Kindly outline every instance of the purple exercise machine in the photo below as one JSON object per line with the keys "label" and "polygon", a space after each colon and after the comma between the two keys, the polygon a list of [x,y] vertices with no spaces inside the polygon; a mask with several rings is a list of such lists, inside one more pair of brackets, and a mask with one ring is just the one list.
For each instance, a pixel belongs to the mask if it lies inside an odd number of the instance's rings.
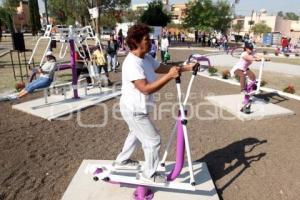
{"label": "purple exercise machine", "polygon": [[[259,75],[258,79],[253,81],[251,80],[246,76],[245,83],[246,81],[245,88],[246,94],[244,95],[242,105],[243,103],[243,106],[240,111],[246,114],[251,114],[251,105],[253,101],[252,97],[256,94],[259,94],[260,90],[262,76],[262,72],[264,65],[265,60],[266,59],[262,58],[260,68]],[[243,73],[246,75],[246,72]]]}
{"label": "purple exercise machine", "polygon": [[[195,181],[192,162],[189,143],[187,129],[187,119],[186,117],[187,111],[185,108],[191,89],[192,84],[195,78],[200,67],[198,62],[194,67],[190,81],[188,87],[186,96],[184,102],[182,102],[182,94],[180,85],[181,83],[180,76],[176,80],[176,86],[178,95],[179,107],[179,111],[178,118],[169,139],[163,158],[160,163],[161,167],[165,168],[165,162],[172,142],[177,132],[176,157],[176,161],[174,166],[167,176],[167,182],[162,184],[163,183],[154,183],[144,182],[136,178],[138,171],[131,171],[131,176],[128,176],[129,170],[126,171],[126,175],[114,173],[118,170],[110,169],[108,168],[112,166],[105,166],[96,169],[93,174],[93,179],[96,181],[103,180],[103,181],[115,184],[122,184],[136,186],[136,189],[133,195],[135,200],[151,200],[154,195],[151,189],[152,187],[161,188],[165,188],[177,190],[195,191],[196,182]],[[184,165],[184,153],[186,150],[190,179],[190,183],[177,183],[173,181],[179,176]]]}

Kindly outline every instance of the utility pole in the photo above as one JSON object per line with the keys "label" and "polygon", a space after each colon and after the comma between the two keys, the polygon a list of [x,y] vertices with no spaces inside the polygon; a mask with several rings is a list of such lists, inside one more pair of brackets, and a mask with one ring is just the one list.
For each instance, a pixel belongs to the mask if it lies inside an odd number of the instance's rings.
{"label": "utility pole", "polygon": [[49,25],[49,20],[48,11],[48,7],[47,4],[48,6],[47,1],[49,0],[44,0],[45,7],[46,21],[47,25]]}

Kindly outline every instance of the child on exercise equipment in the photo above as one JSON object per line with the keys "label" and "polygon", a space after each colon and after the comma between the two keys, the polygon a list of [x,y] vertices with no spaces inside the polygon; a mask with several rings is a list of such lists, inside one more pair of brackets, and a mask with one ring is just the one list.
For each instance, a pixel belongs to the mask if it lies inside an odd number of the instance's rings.
{"label": "child on exercise equipment", "polygon": [[232,76],[236,76],[239,77],[240,84],[241,90],[242,93],[245,94],[247,93],[246,88],[246,84],[245,80],[247,75],[251,81],[256,81],[256,77],[254,73],[249,68],[249,67],[253,62],[254,61],[261,61],[262,57],[255,54],[254,54],[253,50],[254,48],[252,43],[250,43],[246,42],[244,48],[244,52],[241,54],[240,59],[236,65],[232,68],[230,72]]}

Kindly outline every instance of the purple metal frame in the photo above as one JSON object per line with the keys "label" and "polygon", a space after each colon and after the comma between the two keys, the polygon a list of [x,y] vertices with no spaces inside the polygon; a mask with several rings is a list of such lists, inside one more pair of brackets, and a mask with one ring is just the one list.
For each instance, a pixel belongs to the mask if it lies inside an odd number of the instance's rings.
{"label": "purple metal frame", "polygon": [[200,64],[201,61],[204,61],[208,63],[208,67],[211,67],[211,64],[210,59],[205,56],[193,57],[195,55],[191,55],[188,59],[189,63],[191,60],[192,59],[194,59]]}
{"label": "purple metal frame", "polygon": [[71,57],[70,62],[71,60],[70,64],[72,68],[72,78],[73,94],[73,98],[75,99],[79,98],[78,94],[77,85],[77,81],[78,81],[77,77],[77,73],[75,59],[75,43],[73,39],[71,39],[69,40],[70,50],[70,59]]}
{"label": "purple metal frame", "polygon": [[245,94],[243,102],[244,105],[246,105],[250,103],[250,96],[249,94],[253,92],[255,89],[257,83],[256,79],[255,81],[251,81],[251,82],[246,84],[245,92],[246,90],[247,94]]}
{"label": "purple metal frame", "polygon": [[[176,156],[176,160],[175,165],[171,172],[167,175],[167,181],[174,181],[180,174],[184,164],[185,143],[183,127],[180,110],[178,115],[177,122],[177,135]],[[152,200],[154,196],[154,194],[149,187],[138,185],[136,189],[133,194],[133,196],[134,200]],[[198,71],[200,67],[200,63],[194,70],[193,68],[193,76],[196,76]],[[99,168],[94,172],[94,176],[96,174],[102,173],[104,171],[100,168]],[[110,183],[117,184],[119,183],[117,183],[109,181]],[[187,115],[187,111],[185,111],[186,116]],[[178,80],[176,80],[176,84],[178,84],[177,82]],[[180,84],[180,78],[179,80],[179,84]]]}
{"label": "purple metal frame", "polygon": [[[179,115],[177,121],[177,136],[176,155],[176,160],[175,165],[171,172],[167,176],[167,181],[174,181],[180,174],[184,164],[184,159],[185,145],[183,131],[183,126],[181,122],[181,116],[179,111]],[[154,196],[153,192],[147,187],[143,186],[137,186],[137,187],[134,193],[134,200],[151,200]]]}

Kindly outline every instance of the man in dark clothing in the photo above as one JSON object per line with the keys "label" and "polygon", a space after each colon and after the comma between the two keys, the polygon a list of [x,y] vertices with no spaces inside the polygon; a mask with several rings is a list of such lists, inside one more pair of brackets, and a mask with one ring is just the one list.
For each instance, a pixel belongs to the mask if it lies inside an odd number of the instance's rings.
{"label": "man in dark clothing", "polygon": [[[85,64],[87,59],[88,60],[90,59],[89,56],[89,55],[85,47],[83,50],[80,46],[79,48],[79,52],[75,52],[75,60],[77,72],[77,80],[81,73],[87,74],[86,75],[86,80],[88,84],[89,85],[93,84],[92,83],[87,67]],[[82,56],[86,56],[84,58],[80,57]]]}
{"label": "man in dark clothing", "polygon": [[118,72],[117,71],[116,67],[117,63],[117,51],[119,47],[117,42],[114,38],[114,35],[112,35],[111,34],[110,39],[108,42],[106,51],[107,53],[107,62],[109,70],[110,71]]}

